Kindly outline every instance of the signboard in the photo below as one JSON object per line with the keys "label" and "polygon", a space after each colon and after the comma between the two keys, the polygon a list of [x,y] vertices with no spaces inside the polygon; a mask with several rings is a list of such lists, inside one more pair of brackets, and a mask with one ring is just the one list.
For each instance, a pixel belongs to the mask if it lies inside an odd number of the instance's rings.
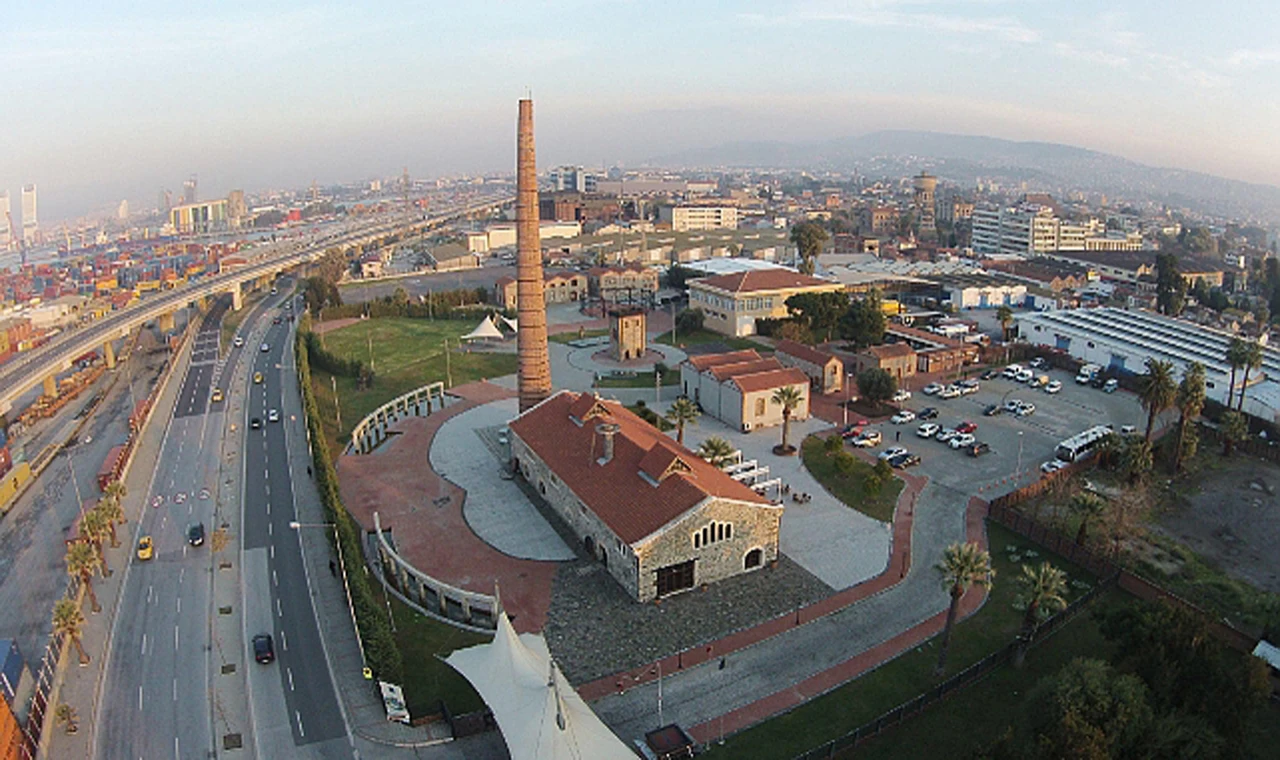
{"label": "signboard", "polygon": [[405,724],[410,724],[410,714],[404,701],[402,689],[399,685],[391,684],[384,681],[378,681],[388,720],[401,722]]}

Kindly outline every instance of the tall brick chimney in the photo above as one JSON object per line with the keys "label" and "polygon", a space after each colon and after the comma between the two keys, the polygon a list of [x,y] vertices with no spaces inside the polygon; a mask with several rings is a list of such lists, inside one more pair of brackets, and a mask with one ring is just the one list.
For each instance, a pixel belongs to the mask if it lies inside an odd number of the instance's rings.
{"label": "tall brick chimney", "polygon": [[533,125],[533,105],[531,99],[521,99],[519,103],[517,146],[517,285],[519,408],[522,413],[550,396],[551,380],[548,352],[539,217],[539,207]]}

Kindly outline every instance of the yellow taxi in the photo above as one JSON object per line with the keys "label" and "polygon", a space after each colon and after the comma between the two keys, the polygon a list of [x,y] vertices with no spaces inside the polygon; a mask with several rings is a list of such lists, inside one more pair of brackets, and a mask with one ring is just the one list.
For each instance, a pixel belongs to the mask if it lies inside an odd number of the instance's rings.
{"label": "yellow taxi", "polygon": [[154,550],[152,536],[143,536],[139,541],[137,549],[137,555],[138,559],[143,561],[152,559]]}
{"label": "yellow taxi", "polygon": [[257,384],[261,384],[263,381],[263,375],[261,371],[256,371],[253,376],[253,383]]}
{"label": "yellow taxi", "polygon": [[224,396],[223,391],[219,388],[215,387],[212,391],[211,398],[211,402],[215,403],[223,401]]}

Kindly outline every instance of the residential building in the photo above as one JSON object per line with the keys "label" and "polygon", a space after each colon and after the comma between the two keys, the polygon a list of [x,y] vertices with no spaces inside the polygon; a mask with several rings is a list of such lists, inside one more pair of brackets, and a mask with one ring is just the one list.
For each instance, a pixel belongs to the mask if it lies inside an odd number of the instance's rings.
{"label": "residential building", "polygon": [[684,448],[617,402],[562,390],[511,421],[511,457],[516,470],[543,498],[591,557],[600,562],[632,600],[645,602],[759,569],[777,560],[782,509]]}
{"label": "residential building", "polygon": [[738,225],[738,208],[731,206],[669,205],[659,208],[660,221],[669,224],[674,232],[699,231],[718,229],[736,229]]}
{"label": "residential building", "polygon": [[690,356],[681,366],[681,385],[683,393],[698,403],[704,412],[735,428],[746,432],[763,427],[781,425],[783,420],[781,406],[772,402],[772,395],[781,387],[793,387],[802,393],[803,401],[792,413],[792,419],[803,420],[809,417],[809,378],[799,369],[786,366],[775,357],[763,358],[754,350]]}
{"label": "residential building", "polygon": [[[544,270],[543,276],[544,284],[543,288],[544,300],[546,304],[578,302],[586,300],[588,295],[587,277],[582,273],[574,271],[564,271]],[[517,302],[517,280],[507,275],[498,279],[494,286],[495,302],[501,304],[504,308],[515,309]]]}
{"label": "residential building", "polygon": [[899,211],[896,207],[884,205],[875,205],[865,208],[863,214],[863,232],[869,231],[871,235],[876,236],[892,235],[896,232],[899,215]]}
{"label": "residential building", "polygon": [[756,334],[756,319],[761,318],[785,318],[789,314],[784,302],[791,296],[800,293],[834,292],[843,290],[843,285],[785,269],[763,269],[746,271],[697,279],[689,282],[689,307],[702,309],[705,315],[704,328],[730,336],[743,336]]}
{"label": "residential building", "polygon": [[855,375],[871,369],[880,369],[886,371],[900,383],[906,378],[912,377],[917,373],[918,357],[910,345],[904,342],[897,342],[869,347],[855,355]]}
{"label": "residential building", "polygon": [[600,267],[589,269],[588,279],[591,296],[611,303],[652,303],[659,289],[659,273],[654,269],[638,266]]}
{"label": "residential building", "polygon": [[775,357],[782,365],[799,369],[809,378],[812,389],[823,394],[840,392],[844,385],[844,365],[842,360],[834,354],[786,339],[777,341]]}

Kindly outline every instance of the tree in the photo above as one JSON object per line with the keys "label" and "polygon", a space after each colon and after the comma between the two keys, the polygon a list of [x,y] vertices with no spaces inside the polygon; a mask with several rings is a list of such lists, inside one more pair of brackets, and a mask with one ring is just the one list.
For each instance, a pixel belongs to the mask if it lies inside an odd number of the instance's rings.
{"label": "tree", "polygon": [[78,732],[78,717],[75,709],[66,703],[59,703],[54,712],[56,724],[64,726],[66,734],[73,734]]}
{"label": "tree", "polygon": [[78,579],[84,585],[91,604],[91,608],[94,613],[100,612],[101,608],[92,584],[93,574],[99,566],[99,559],[97,553],[92,546],[82,541],[77,541],[68,545],[65,557],[65,563],[68,575]]}
{"label": "tree", "polygon": [[686,308],[677,315],[675,322],[675,327],[677,335],[682,334],[686,335],[703,329],[705,314],[701,308]]}
{"label": "tree", "polygon": [[1106,508],[1106,503],[1099,495],[1089,492],[1082,492],[1073,497],[1070,503],[1070,509],[1079,516],[1080,522],[1075,541],[1077,545],[1083,546],[1087,538],[1087,530],[1090,521],[1102,515]]}
{"label": "tree", "polygon": [[402,286],[397,286],[390,297],[390,301],[392,305],[403,311],[407,308],[410,302],[410,296],[407,290]]}
{"label": "tree", "polygon": [[1177,387],[1173,378],[1173,366],[1171,362],[1148,357],[1146,361],[1147,372],[1139,379],[1139,397],[1143,407],[1148,411],[1148,419],[1144,438],[1150,442],[1156,417],[1173,405],[1177,394]]}
{"label": "tree", "polygon": [[879,405],[893,398],[897,391],[897,379],[887,371],[879,368],[870,368],[858,374],[856,381],[860,396],[872,404]]}
{"label": "tree", "polygon": [[109,577],[111,573],[105,554],[105,544],[109,537],[110,528],[104,515],[94,509],[89,509],[81,518],[79,525],[79,532],[82,538],[94,548],[99,557],[102,577]]}
{"label": "tree", "polygon": [[844,441],[841,435],[837,433],[831,435],[824,439],[823,444],[824,451],[829,455],[833,455],[843,450]]}
{"label": "tree", "polygon": [[1221,429],[1224,445],[1223,456],[1230,456],[1236,444],[1244,440],[1248,434],[1248,425],[1247,418],[1241,413],[1231,409],[1223,414],[1221,422]]}
{"label": "tree", "polygon": [[826,230],[814,222],[806,221],[793,226],[790,235],[791,242],[796,245],[801,261],[799,269],[804,274],[812,275],[816,267],[816,260],[828,238]]}
{"label": "tree", "polygon": [[1002,328],[1003,340],[1007,342],[1009,338],[1009,330],[1014,321],[1014,314],[1013,310],[1010,306],[1001,304],[996,310],[995,315]]}
{"label": "tree", "polygon": [[1031,643],[1040,624],[1040,618],[1043,613],[1054,613],[1066,607],[1067,580],[1065,572],[1046,561],[1034,568],[1029,565],[1022,565],[1022,574],[1018,580],[1026,606],[1022,629],[1015,655],[1015,667],[1022,667],[1025,661],[1026,652]]}
{"label": "tree", "polygon": [[694,269],[677,264],[672,264],[666,271],[667,280],[670,287],[682,290],[687,290],[687,282],[691,279],[695,279],[704,275]]}
{"label": "tree", "polygon": [[101,514],[104,522],[109,532],[111,545],[114,548],[119,546],[116,528],[118,522],[123,522],[124,510],[117,500],[104,496],[93,509]]}
{"label": "tree", "polygon": [[[104,491],[104,496],[122,503],[128,492],[124,483],[120,480],[114,480],[109,483]],[[120,524],[124,524],[126,519],[123,515],[119,519]]]}
{"label": "tree", "polygon": [[52,615],[54,634],[69,638],[76,647],[81,665],[87,665],[90,660],[82,645],[81,638],[82,631],[86,621],[82,613],[74,600],[64,597],[56,602]]}
{"label": "tree", "polygon": [[871,470],[866,476],[864,481],[867,497],[873,497],[878,495],[884,486],[893,476],[893,468],[886,460],[877,458],[875,463]]}
{"label": "tree", "polygon": [[967,589],[974,585],[985,588],[991,587],[994,575],[989,553],[973,542],[951,544],[944,550],[943,559],[934,567],[942,576],[943,587],[950,593],[950,603],[939,649],[939,657],[933,674],[939,678],[945,672],[946,662],[952,631],[957,618],[960,601]]}
{"label": "tree", "polygon": [[713,436],[704,440],[699,446],[697,452],[699,456],[718,468],[723,467],[735,454],[736,450],[728,440],[718,436]]}
{"label": "tree", "polygon": [[1128,436],[1123,440],[1120,455],[1120,465],[1125,477],[1130,484],[1135,483],[1146,478],[1154,468],[1153,448],[1151,443],[1147,439],[1134,436]]}
{"label": "tree", "polygon": [[1244,341],[1241,356],[1242,366],[1244,371],[1238,401],[1237,411],[1242,412],[1250,371],[1261,367],[1263,356],[1262,346],[1257,341]]}
{"label": "tree", "polygon": [[791,316],[806,327],[813,336],[824,336],[823,340],[830,340],[832,332],[849,308],[848,296],[842,291],[819,293],[798,293],[787,298],[785,304]]}
{"label": "tree", "polygon": [[1189,435],[1195,435],[1192,426],[1202,411],[1206,399],[1205,366],[1198,362],[1192,362],[1187,366],[1177,390],[1175,403],[1179,411],[1178,429],[1172,466],[1172,471],[1175,475],[1180,469]]}
{"label": "tree", "polygon": [[834,455],[833,465],[838,474],[842,477],[847,477],[852,474],[856,467],[857,463],[857,459],[849,452],[842,449]]}
{"label": "tree", "polygon": [[1238,337],[1232,337],[1229,342],[1224,357],[1231,370],[1230,382],[1225,406],[1230,410],[1236,387],[1236,371],[1244,366],[1246,349],[1245,342]]}
{"label": "tree", "polygon": [[1027,712],[1031,718],[1035,758],[1083,758],[1102,760],[1113,758],[1146,757],[1141,751],[1150,732],[1153,716],[1147,685],[1138,676],[1118,673],[1102,660],[1077,658],[1053,675],[1041,680],[1027,697]]}
{"label": "tree", "polygon": [[771,396],[771,402],[781,406],[783,420],[781,445],[777,448],[777,453],[789,453],[795,450],[789,443],[790,424],[792,412],[805,401],[805,394],[798,386],[788,385],[777,388]]}
{"label": "tree", "polygon": [[841,338],[850,341],[860,350],[869,346],[883,343],[886,321],[882,306],[881,298],[877,290],[872,290],[864,298],[854,300],[840,319],[838,332]]}
{"label": "tree", "polygon": [[1156,275],[1157,309],[1160,313],[1176,317],[1183,309],[1187,288],[1187,282],[1178,269],[1178,263],[1177,256],[1171,253],[1161,253],[1156,256]]}
{"label": "tree", "polygon": [[683,446],[685,428],[686,424],[695,424],[700,414],[697,405],[686,396],[681,396],[674,401],[664,417],[676,425],[677,429],[677,441]]}

